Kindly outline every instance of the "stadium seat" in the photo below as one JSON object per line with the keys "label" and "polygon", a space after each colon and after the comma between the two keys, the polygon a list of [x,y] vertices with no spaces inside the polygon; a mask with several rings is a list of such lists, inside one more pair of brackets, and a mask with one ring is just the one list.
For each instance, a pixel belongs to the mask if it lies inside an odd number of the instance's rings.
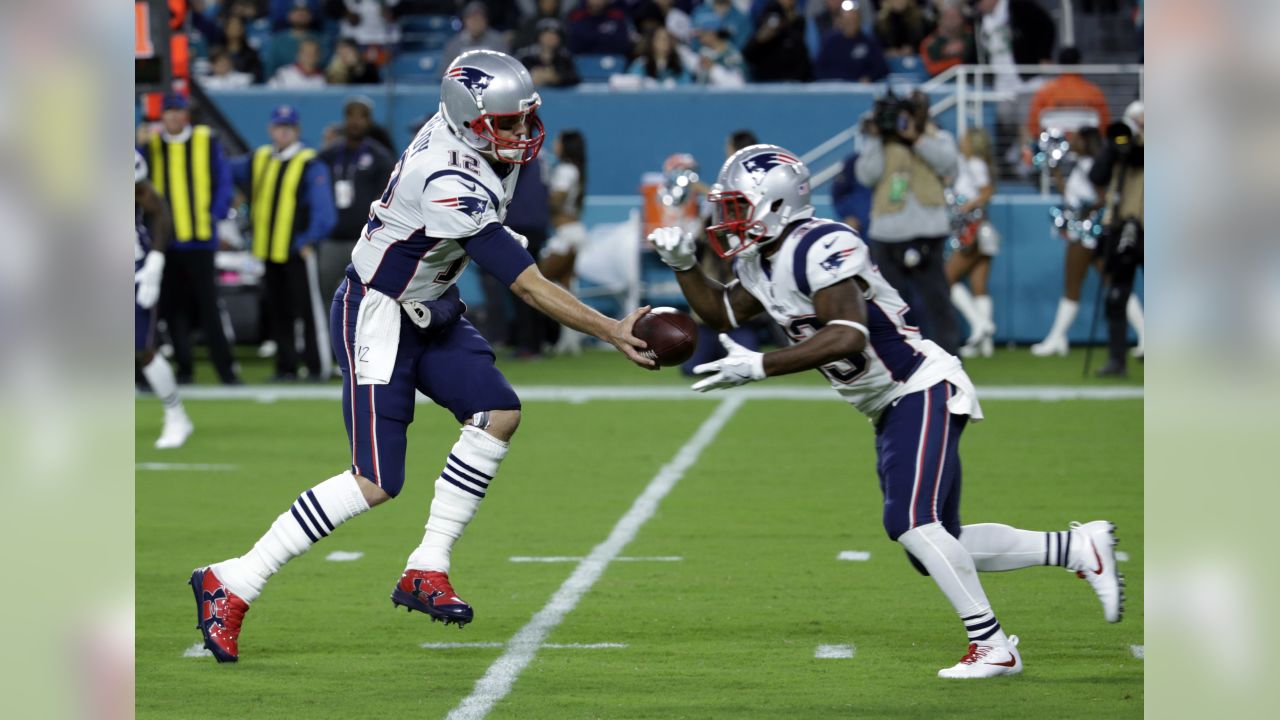
{"label": "stadium seat", "polygon": [[626,66],[626,58],[621,55],[580,55],[574,57],[575,66],[580,77],[583,82],[607,82],[612,75],[625,72]]}
{"label": "stadium seat", "polygon": [[388,65],[390,78],[393,82],[408,83],[436,83],[439,79],[439,67],[441,59],[440,52],[401,52]]}
{"label": "stadium seat", "polygon": [[424,51],[441,50],[448,41],[452,37],[460,30],[460,23],[454,17],[445,15],[428,15],[405,17],[400,22],[401,33],[400,50],[417,52]]}
{"label": "stadium seat", "polygon": [[901,83],[916,83],[925,81],[929,77],[926,69],[918,56],[912,55],[885,58],[891,73],[886,81]]}

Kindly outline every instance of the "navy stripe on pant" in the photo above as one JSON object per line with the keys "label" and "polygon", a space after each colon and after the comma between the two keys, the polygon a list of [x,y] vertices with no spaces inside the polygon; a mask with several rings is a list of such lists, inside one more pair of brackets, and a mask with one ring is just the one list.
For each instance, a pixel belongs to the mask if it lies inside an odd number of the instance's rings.
{"label": "navy stripe on pant", "polygon": [[958,449],[960,437],[968,419],[968,415],[952,415],[947,408],[947,402],[956,392],[949,383],[941,382],[928,389],[902,397],[882,414],[876,430],[877,468],[884,500],[883,521],[889,537],[895,540],[909,529],[940,521],[951,534],[958,537],[960,532],[959,503],[961,480],[961,467]]}

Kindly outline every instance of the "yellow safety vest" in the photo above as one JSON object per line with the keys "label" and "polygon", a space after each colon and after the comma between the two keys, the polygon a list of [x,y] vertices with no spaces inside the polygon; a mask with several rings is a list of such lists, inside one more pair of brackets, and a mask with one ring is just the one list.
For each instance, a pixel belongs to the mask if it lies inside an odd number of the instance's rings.
{"label": "yellow safety vest", "polygon": [[264,146],[255,151],[252,164],[252,179],[251,214],[253,229],[253,252],[256,257],[276,263],[284,263],[288,261],[292,244],[299,201],[298,192],[306,165],[317,156],[316,151],[308,148],[300,151],[286,163],[276,158],[271,146]]}
{"label": "yellow safety vest", "polygon": [[213,238],[213,223],[211,215],[212,189],[211,145],[212,133],[208,126],[196,125],[185,142],[165,142],[160,133],[153,134],[150,140],[150,162],[152,183],[159,194],[168,199],[172,215],[174,236],[178,242],[208,241]]}

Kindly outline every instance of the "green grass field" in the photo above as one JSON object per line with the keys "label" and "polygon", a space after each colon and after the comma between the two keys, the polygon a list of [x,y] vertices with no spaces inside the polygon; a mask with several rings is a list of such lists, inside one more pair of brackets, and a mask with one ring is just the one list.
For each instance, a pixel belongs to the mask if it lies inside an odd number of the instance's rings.
{"label": "green grass field", "polygon": [[[603,649],[541,648],[489,718],[737,718],[1140,717],[1143,709],[1143,663],[1130,650],[1143,642],[1142,401],[983,401],[988,420],[965,431],[964,517],[968,522],[997,521],[1034,529],[1063,529],[1070,520],[1112,519],[1118,524],[1129,591],[1125,622],[1108,626],[1088,585],[1061,570],[1042,568],[982,576],[1003,626],[1020,637],[1026,672],[1017,677],[963,685],[933,677],[963,653],[964,631],[932,581],[917,575],[882,530],[870,424],[834,397],[830,402],[747,400],[620,553],[626,557],[680,557],[679,561],[614,562],[545,640],[554,644],[625,644]],[[138,470],[136,495],[137,715],[141,718],[288,718],[443,717],[470,693],[510,638],[540,610],[576,568],[573,563],[515,563],[511,556],[585,556],[606,537],[652,479],[718,407],[718,400],[529,401],[515,444],[478,516],[454,553],[454,586],[476,609],[476,621],[462,631],[392,608],[388,593],[421,534],[438,465],[458,434],[450,415],[429,405],[419,405],[410,443],[407,486],[398,499],[348,524],[281,571],[247,615],[238,665],[217,665],[211,657],[183,657],[199,640],[187,578],[192,568],[243,553],[300,491],[342,470],[350,454],[335,401],[188,401],[198,431],[183,449],[161,453],[150,446],[159,429],[159,404],[146,397],[137,403],[137,462],[228,465],[224,470]],[[518,388],[544,384],[677,384],[676,373],[632,373],[606,352],[575,359],[503,365]],[[1079,357],[1028,362],[1024,351],[969,366],[980,391],[983,385],[1079,383]],[[815,647],[831,643],[856,647],[851,659],[815,659]],[[422,643],[495,643],[499,646],[425,649]],[[866,562],[836,561],[844,549],[870,552]],[[355,562],[326,562],[332,551],[363,552]]]}

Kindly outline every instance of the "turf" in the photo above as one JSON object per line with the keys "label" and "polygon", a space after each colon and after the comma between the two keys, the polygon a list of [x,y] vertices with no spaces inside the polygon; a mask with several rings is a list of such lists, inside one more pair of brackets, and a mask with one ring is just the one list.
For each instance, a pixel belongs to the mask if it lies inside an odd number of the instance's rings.
{"label": "turf", "polygon": [[[1119,525],[1130,594],[1124,623],[1107,625],[1088,586],[1062,570],[1039,568],[982,577],[1004,627],[1022,637],[1025,674],[977,684],[945,683],[932,675],[963,652],[963,630],[932,583],[916,574],[882,532],[869,424],[841,402],[750,401],[743,405],[623,553],[628,556],[681,556],[682,562],[615,562],[548,639],[552,643],[627,643],[625,649],[542,649],[490,718],[708,718],[1139,717],[1143,706],[1143,665],[1129,651],[1142,641],[1142,401],[984,402],[988,420],[965,431],[965,521],[1001,521],[1036,529],[1062,529],[1068,521],[1109,517]],[[511,564],[511,555],[585,555],[604,538],[644,487],[712,412],[714,402],[648,401],[528,404],[517,441],[481,512],[454,553],[454,579],[461,594],[477,607],[477,621],[460,632],[390,607],[389,593],[421,531],[439,461],[457,436],[452,419],[434,407],[420,405],[410,444],[408,485],[398,499],[352,522],[283,570],[248,614],[237,666],[182,655],[199,640],[187,578],[192,568],[244,552],[299,491],[341,470],[349,454],[338,407],[329,401],[188,403],[199,430],[185,448],[162,453],[151,449],[161,410],[147,398],[137,405],[137,461],[232,464],[231,471],[139,471],[137,478],[137,716],[141,718],[267,718],[442,717],[470,692],[502,648],[422,649],[423,642],[506,642],[572,573],[572,564]],[[619,382],[618,358],[591,353],[578,360],[523,364],[510,372],[516,384]],[[857,653],[849,660],[815,660],[818,644],[852,644]],[[326,562],[335,549],[366,553],[355,563]],[[870,551],[868,562],[837,562],[841,550]]]}

